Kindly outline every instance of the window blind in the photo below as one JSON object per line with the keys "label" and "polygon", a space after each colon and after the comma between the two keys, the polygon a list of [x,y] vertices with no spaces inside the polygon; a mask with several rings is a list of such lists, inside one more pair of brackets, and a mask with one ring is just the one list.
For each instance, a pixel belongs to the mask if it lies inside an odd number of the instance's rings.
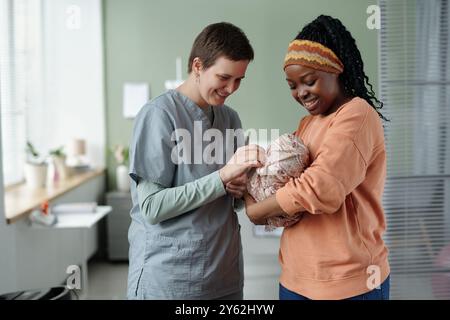
{"label": "window blind", "polygon": [[42,104],[42,70],[41,7],[41,0],[0,0],[0,103],[2,127],[2,150],[4,185],[20,182],[23,178],[23,167],[26,157],[25,153],[27,121],[33,121],[33,119],[27,119],[27,113],[34,108]]}
{"label": "window blind", "polygon": [[450,299],[450,94],[448,89],[450,85],[449,5],[447,0],[379,0],[382,18],[379,36],[379,73],[381,100],[386,104],[382,111],[391,122],[385,124],[385,136],[387,152],[387,178],[383,201],[387,222],[386,243],[390,251],[391,277],[391,298],[396,299]]}

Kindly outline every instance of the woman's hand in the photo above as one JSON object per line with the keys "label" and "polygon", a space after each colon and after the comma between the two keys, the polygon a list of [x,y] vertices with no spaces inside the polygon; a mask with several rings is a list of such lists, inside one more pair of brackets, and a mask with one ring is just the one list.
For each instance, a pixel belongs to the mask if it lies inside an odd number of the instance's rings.
{"label": "woman's hand", "polygon": [[244,196],[244,197],[246,212],[247,215],[251,221],[253,223],[256,225],[263,225],[267,224],[267,222],[265,218],[257,218],[252,216],[254,209],[254,207],[257,203],[254,199],[249,193],[245,193]]}
{"label": "woman's hand", "polygon": [[246,171],[245,173],[231,181],[226,184],[226,190],[229,194],[238,199],[242,198],[244,194],[247,190],[247,183],[248,179]]}
{"label": "woman's hand", "polygon": [[266,219],[271,217],[278,216],[284,214],[284,212],[281,208],[276,200],[276,196],[273,195],[266,199],[260,202],[256,202],[247,192],[244,197],[246,209],[246,213],[252,223],[257,224],[267,224]]}
{"label": "woman's hand", "polygon": [[263,166],[265,159],[265,150],[257,145],[249,145],[238,148],[235,153],[228,162],[223,168],[219,170],[219,174],[222,182],[226,185],[233,180],[239,177],[243,174],[250,170],[251,168]]}

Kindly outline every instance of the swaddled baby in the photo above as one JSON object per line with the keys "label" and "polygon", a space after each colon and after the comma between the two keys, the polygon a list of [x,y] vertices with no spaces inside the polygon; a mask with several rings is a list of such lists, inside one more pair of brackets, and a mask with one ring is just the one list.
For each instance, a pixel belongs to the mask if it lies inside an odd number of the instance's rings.
{"label": "swaddled baby", "polygon": [[[266,159],[264,166],[251,171],[247,185],[248,192],[257,202],[261,201],[276,193],[277,190],[282,187],[288,182],[290,178],[299,177],[309,164],[309,152],[307,148],[303,143],[301,139],[292,134],[284,134],[270,144],[266,151]],[[292,216],[285,215],[269,218],[267,220],[266,230],[270,231],[278,227],[286,227],[294,224],[300,220],[302,212]]]}

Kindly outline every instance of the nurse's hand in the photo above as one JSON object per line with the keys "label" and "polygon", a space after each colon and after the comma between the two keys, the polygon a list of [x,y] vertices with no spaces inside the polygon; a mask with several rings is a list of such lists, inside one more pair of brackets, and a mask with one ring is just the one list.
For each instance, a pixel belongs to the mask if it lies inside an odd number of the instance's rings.
{"label": "nurse's hand", "polygon": [[249,145],[238,148],[235,153],[223,168],[219,170],[219,174],[222,181],[225,185],[236,178],[247,172],[252,168],[257,167],[261,167],[265,161],[265,150],[257,145]]}
{"label": "nurse's hand", "polygon": [[278,203],[276,199],[276,195],[275,194],[257,203],[250,194],[246,193],[245,192],[244,196],[246,211],[246,213],[250,220],[255,224],[267,224],[267,219],[272,217],[279,216],[285,213]]}
{"label": "nurse's hand", "polygon": [[247,173],[243,173],[242,175],[227,183],[226,186],[226,190],[229,194],[238,199],[242,198],[244,194],[247,190],[247,182],[248,180]]}

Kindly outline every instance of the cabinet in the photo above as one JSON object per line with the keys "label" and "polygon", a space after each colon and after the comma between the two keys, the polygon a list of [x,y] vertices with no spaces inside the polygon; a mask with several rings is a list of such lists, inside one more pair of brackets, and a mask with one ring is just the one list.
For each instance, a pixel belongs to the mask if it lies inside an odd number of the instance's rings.
{"label": "cabinet", "polygon": [[131,194],[128,192],[119,192],[115,191],[113,192],[107,192],[106,199],[107,205],[112,206],[112,211],[107,217],[107,248],[108,258],[111,260],[128,260],[128,251],[129,247],[128,236],[128,230],[131,222],[130,213],[132,206]]}

